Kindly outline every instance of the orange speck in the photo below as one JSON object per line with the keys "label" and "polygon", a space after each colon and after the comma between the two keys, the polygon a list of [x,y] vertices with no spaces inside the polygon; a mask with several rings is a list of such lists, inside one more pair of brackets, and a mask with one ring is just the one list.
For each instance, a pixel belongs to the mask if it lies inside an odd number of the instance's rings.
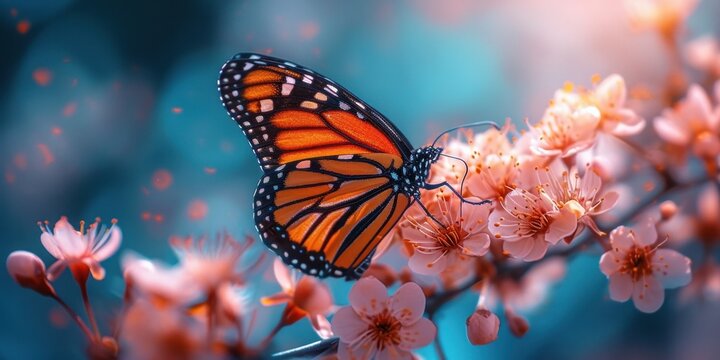
{"label": "orange speck", "polygon": [[188,218],[191,220],[200,220],[206,217],[209,209],[207,204],[204,200],[196,199],[191,202],[188,207],[187,212]]}
{"label": "orange speck", "polygon": [[212,167],[205,167],[204,170],[205,173],[212,175],[216,174],[217,170],[216,168]]}
{"label": "orange speck", "polygon": [[164,190],[168,188],[172,185],[173,181],[172,174],[168,171],[164,169],[159,169],[153,174],[152,179],[152,183],[154,187],[158,190]]}
{"label": "orange speck", "polygon": [[319,25],[315,22],[305,22],[307,23],[303,23],[300,27],[300,35],[302,39],[306,40],[310,40],[314,38],[318,35],[319,31]]}
{"label": "orange speck", "polygon": [[27,166],[27,157],[23,154],[19,153],[14,156],[13,161],[13,162],[17,168],[21,169],[21,170],[26,168]]}
{"label": "orange speck", "polygon": [[165,218],[163,214],[155,214],[154,217],[154,221],[158,223],[162,223],[163,222]]}
{"label": "orange speck", "polygon": [[261,51],[264,55],[271,55],[273,51],[273,49],[271,48],[266,48]]}
{"label": "orange speck", "polygon": [[652,181],[648,181],[644,183],[643,187],[646,192],[651,192],[655,187],[654,183]]}
{"label": "orange speck", "polygon": [[19,34],[26,34],[30,29],[31,28],[31,24],[29,21],[25,20],[22,20],[18,22],[16,28]]}
{"label": "orange speck", "polygon": [[147,211],[145,211],[141,213],[141,219],[145,221],[149,221],[152,217],[152,214],[149,212]]}
{"label": "orange speck", "polygon": [[56,126],[51,129],[51,131],[52,135],[57,136],[63,135],[62,134],[63,132],[61,128],[57,126]]}
{"label": "orange speck", "polygon": [[51,71],[49,69],[45,68],[39,68],[35,70],[34,70],[32,75],[34,80],[38,85],[43,86],[47,86],[51,82],[53,75]]}
{"label": "orange speck", "polygon": [[63,116],[67,117],[71,117],[72,116],[76,113],[77,108],[77,104],[75,102],[71,102],[67,104],[63,108],[62,112]]}
{"label": "orange speck", "polygon": [[563,84],[563,90],[567,92],[572,92],[574,88],[574,84],[571,82],[568,81]]}
{"label": "orange speck", "polygon": [[48,165],[52,164],[55,160],[53,153],[51,151],[46,144],[41,143],[36,145],[41,154],[43,158],[44,165]]}
{"label": "orange speck", "polygon": [[69,323],[69,317],[61,307],[55,306],[50,310],[49,315],[49,319],[51,324],[56,328],[66,328]]}
{"label": "orange speck", "polygon": [[173,113],[178,114],[182,113],[183,111],[184,110],[180,107],[173,107],[171,110]]}

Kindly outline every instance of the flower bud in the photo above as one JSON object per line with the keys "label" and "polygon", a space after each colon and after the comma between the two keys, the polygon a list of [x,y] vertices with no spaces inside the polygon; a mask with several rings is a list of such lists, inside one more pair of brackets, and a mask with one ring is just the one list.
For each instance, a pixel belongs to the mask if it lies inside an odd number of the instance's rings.
{"label": "flower bud", "polygon": [[506,309],[505,316],[508,321],[508,325],[510,330],[516,337],[520,337],[524,336],[529,329],[529,325],[526,319],[523,317],[514,313],[515,312],[509,309]]}
{"label": "flower bud", "polygon": [[14,251],[8,257],[6,261],[7,269],[9,273],[18,284],[23,287],[29,288],[43,295],[48,296],[54,295],[55,291],[48,281],[46,275],[46,269],[44,264],[40,258],[34,254],[26,251]]}
{"label": "flower bud", "polygon": [[467,337],[471,344],[476,345],[484,345],[497,340],[500,323],[498,316],[492,312],[484,308],[479,308],[471,316],[467,318],[466,323]]}
{"label": "flower bud", "polygon": [[660,212],[661,216],[664,221],[668,220],[674,216],[677,212],[678,210],[677,205],[672,201],[669,200],[662,202],[659,207]]}

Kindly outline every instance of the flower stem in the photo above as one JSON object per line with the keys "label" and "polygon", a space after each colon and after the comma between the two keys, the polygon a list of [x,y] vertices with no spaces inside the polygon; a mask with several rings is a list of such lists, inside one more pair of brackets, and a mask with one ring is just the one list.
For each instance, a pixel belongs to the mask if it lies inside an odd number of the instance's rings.
{"label": "flower stem", "polygon": [[93,329],[96,339],[100,339],[101,337],[98,326],[96,321],[95,316],[90,303],[86,284],[83,282],[78,282],[80,287],[84,305],[90,323]]}
{"label": "flower stem", "polygon": [[79,315],[71,308],[56,294],[52,294],[51,297],[59,303],[76,323],[80,328],[89,340],[92,342],[96,341],[96,339],[93,335],[90,330]]}

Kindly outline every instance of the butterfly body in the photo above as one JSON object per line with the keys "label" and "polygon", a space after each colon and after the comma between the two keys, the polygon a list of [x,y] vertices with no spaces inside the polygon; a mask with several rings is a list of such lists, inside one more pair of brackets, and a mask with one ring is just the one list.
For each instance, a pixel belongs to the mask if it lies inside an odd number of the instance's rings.
{"label": "butterfly body", "polygon": [[413,148],[399,130],[383,116],[336,83],[308,69],[280,59],[254,54],[238,54],[223,66],[218,83],[222,101],[230,116],[238,123],[248,139],[264,173],[259,182],[253,200],[254,218],[257,230],[265,245],[277,254],[285,263],[313,276],[359,278],[369,264],[375,249],[425,187],[431,164],[437,160],[442,149],[434,147]]}

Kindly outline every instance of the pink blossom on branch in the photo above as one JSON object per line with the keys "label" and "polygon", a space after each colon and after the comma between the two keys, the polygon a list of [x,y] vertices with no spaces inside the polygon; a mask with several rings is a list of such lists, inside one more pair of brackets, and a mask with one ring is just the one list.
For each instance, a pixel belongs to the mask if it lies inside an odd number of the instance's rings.
{"label": "pink blossom on branch", "polygon": [[338,357],[342,359],[412,359],[412,350],[428,345],[435,338],[437,330],[431,321],[422,317],[425,309],[425,296],[421,288],[416,283],[406,283],[399,288],[393,296],[388,297],[386,287],[375,278],[367,277],[359,279],[351,290],[349,296],[350,306],[340,308],[332,320],[332,329],[339,338]]}
{"label": "pink blossom on branch", "polygon": [[610,298],[616,301],[624,302],[632,298],[636,308],[642,312],[651,313],[659,309],[664,301],[664,289],[669,289],[687,285],[691,279],[690,259],[674,250],[658,248],[663,244],[657,244],[658,237],[654,222],[648,220],[643,223],[631,228],[621,226],[612,231],[610,235],[610,242],[611,250],[603,254],[600,260],[600,269],[609,279]]}
{"label": "pink blossom on branch", "polygon": [[535,261],[541,259],[546,253],[550,245],[555,245],[561,240],[575,233],[577,228],[577,218],[572,209],[568,206],[560,208],[547,193],[541,192],[537,195],[523,189],[514,189],[504,200],[499,208],[492,212],[489,218],[489,228],[494,237],[503,241],[503,250],[512,256],[527,261]]}
{"label": "pink blossom on branch", "polygon": [[[422,211],[411,212],[419,215],[407,215],[400,224],[404,238],[415,250],[409,261],[409,268],[416,273],[428,275],[438,274],[446,269],[448,265],[460,262],[469,262],[471,258],[486,254],[490,245],[490,239],[487,233],[487,227],[490,205],[479,206],[461,202],[457,196],[438,192],[433,198],[432,202],[426,205],[429,212],[435,219],[430,217]],[[469,201],[480,201],[476,198],[468,198]]]}

